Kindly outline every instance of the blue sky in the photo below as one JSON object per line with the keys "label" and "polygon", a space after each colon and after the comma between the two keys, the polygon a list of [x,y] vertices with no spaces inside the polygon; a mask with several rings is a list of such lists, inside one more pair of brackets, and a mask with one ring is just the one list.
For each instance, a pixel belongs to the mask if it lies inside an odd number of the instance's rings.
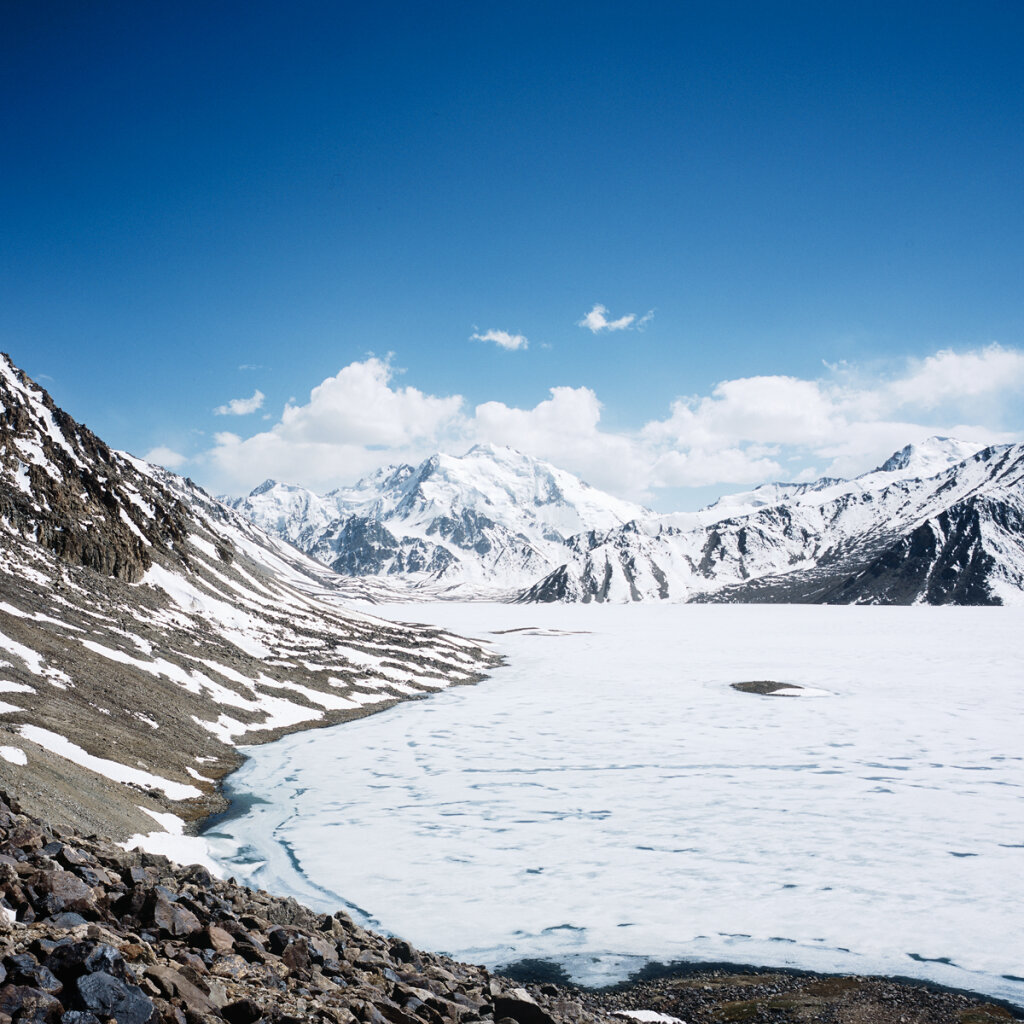
{"label": "blue sky", "polygon": [[622,3],[479,5],[436,3],[48,3],[6,5],[0,35],[4,130],[0,136],[0,347],[112,445],[164,461],[217,491],[244,491],[269,475],[326,490],[375,466],[486,440],[511,443],[657,508],[689,507],[724,491],[770,478],[865,470],[895,447],[936,430],[1001,441],[1024,437],[1024,188],[1023,8],[1018,4]]}

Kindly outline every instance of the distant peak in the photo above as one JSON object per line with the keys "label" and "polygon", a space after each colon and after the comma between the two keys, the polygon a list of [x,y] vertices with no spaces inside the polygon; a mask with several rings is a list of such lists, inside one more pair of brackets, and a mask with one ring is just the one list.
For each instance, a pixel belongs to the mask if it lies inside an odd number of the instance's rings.
{"label": "distant peak", "polygon": [[914,472],[922,476],[934,475],[973,456],[984,446],[978,443],[962,441],[958,439],[934,434],[920,442],[909,444],[896,452],[879,467],[877,472]]}
{"label": "distant peak", "polygon": [[269,478],[250,492],[250,497],[256,497],[266,493],[276,487],[278,483],[274,480]]}
{"label": "distant peak", "polygon": [[507,457],[511,455],[521,457],[523,457],[521,453],[509,446],[499,445],[489,442],[481,442],[473,446],[463,457],[477,456],[498,457]]}
{"label": "distant peak", "polygon": [[908,468],[914,453],[914,444],[908,444],[903,448],[896,452],[885,461],[877,470],[881,472],[893,472]]}

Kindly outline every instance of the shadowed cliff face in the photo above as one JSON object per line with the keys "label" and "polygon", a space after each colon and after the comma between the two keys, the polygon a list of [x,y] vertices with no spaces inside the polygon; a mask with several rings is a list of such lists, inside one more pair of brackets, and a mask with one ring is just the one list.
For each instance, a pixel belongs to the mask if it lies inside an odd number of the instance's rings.
{"label": "shadowed cliff face", "polygon": [[72,565],[80,565],[127,582],[138,582],[152,563],[151,548],[169,554],[173,546],[187,537],[187,509],[164,487],[136,470],[129,460],[112,450],[84,426],[57,407],[47,393],[13,365],[6,355],[0,355],[0,469],[5,485],[0,490],[0,515],[23,537],[31,539]]}

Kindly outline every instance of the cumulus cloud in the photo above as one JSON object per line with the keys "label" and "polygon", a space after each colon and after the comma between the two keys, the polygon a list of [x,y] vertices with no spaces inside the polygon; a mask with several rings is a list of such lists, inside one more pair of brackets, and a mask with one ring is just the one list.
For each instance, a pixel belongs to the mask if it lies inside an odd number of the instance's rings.
{"label": "cumulus cloud", "polygon": [[[772,480],[810,479],[818,475],[851,476],[869,470],[904,445],[937,433],[988,444],[1021,439],[1005,424],[1019,422],[1019,398],[1024,382],[1024,351],[992,346],[959,353],[944,350],[926,358],[907,360],[886,375],[849,366],[827,367],[818,380],[785,375],[759,375],[721,381],[705,394],[678,397],[665,411],[629,431],[605,428],[601,398],[589,387],[555,386],[532,408],[488,400],[468,410],[460,395],[437,396],[397,385],[391,362],[372,357],[351,364],[313,389],[307,402],[290,402],[274,426],[246,438],[229,431],[216,435],[213,449],[190,461],[193,467],[205,468],[215,490],[239,493],[269,476],[321,490],[344,484],[389,463],[415,462],[436,451],[460,454],[479,441],[508,445],[577,473],[594,485],[634,500],[652,502],[667,489],[748,486]],[[1017,420],[999,414],[1014,407]]]}
{"label": "cumulus cloud", "polygon": [[[824,379],[808,380],[787,376],[759,376],[722,381],[708,395],[680,398],[673,403],[668,417],[647,423],[640,432],[651,450],[661,453],[655,463],[654,486],[678,486],[698,466],[720,474],[721,482],[739,481],[745,471],[751,483],[780,478],[784,464],[773,456],[785,454],[787,464],[808,476],[810,461],[825,475],[850,476],[866,471],[906,444],[920,441],[935,433],[988,443],[1010,442],[1020,436],[1000,427],[999,409],[1020,393],[1024,378],[1024,352],[993,345],[961,353],[945,350],[923,359],[911,359],[890,376],[863,373],[850,366],[830,367]],[[971,412],[981,414],[969,421],[962,418]]]}
{"label": "cumulus cloud", "polygon": [[577,322],[577,326],[587,328],[594,334],[604,331],[609,332],[632,329],[638,329],[651,320],[654,314],[652,310],[638,318],[637,314],[628,314],[613,320],[608,319],[608,308],[601,304],[595,304],[589,313]]}
{"label": "cumulus cloud", "polygon": [[600,430],[601,404],[592,389],[560,386],[549,389],[549,398],[528,409],[515,408],[495,400],[476,406],[470,428],[477,439],[513,447],[575,472],[593,485],[633,498],[640,498],[648,494],[643,453],[635,438]]}
{"label": "cumulus cloud", "polygon": [[143,458],[146,462],[162,466],[171,470],[178,469],[188,461],[186,456],[166,446],[157,446],[146,452]]}
{"label": "cumulus cloud", "polygon": [[312,487],[337,486],[390,461],[411,460],[422,457],[460,429],[462,396],[435,397],[411,387],[393,387],[394,370],[389,361],[371,357],[361,362],[354,362],[312,389],[307,403],[288,402],[279,421],[268,430],[244,439],[234,433],[220,433],[205,458],[222,488],[248,487],[268,477]]}
{"label": "cumulus cloud", "polygon": [[215,415],[233,415],[238,416],[251,414],[261,408],[265,399],[265,395],[257,389],[250,398],[239,398],[230,400],[229,402],[214,409]]}
{"label": "cumulus cloud", "polygon": [[1024,352],[992,344],[984,348],[964,353],[946,349],[920,360],[912,360],[907,374],[889,385],[886,396],[896,407],[914,407],[927,410],[938,408],[951,401],[962,403],[988,402],[996,395],[1012,394],[1024,388]]}
{"label": "cumulus cloud", "polygon": [[490,329],[485,332],[472,334],[470,340],[494,343],[500,347],[510,351],[527,349],[528,345],[528,340],[524,335],[511,333],[507,331]]}

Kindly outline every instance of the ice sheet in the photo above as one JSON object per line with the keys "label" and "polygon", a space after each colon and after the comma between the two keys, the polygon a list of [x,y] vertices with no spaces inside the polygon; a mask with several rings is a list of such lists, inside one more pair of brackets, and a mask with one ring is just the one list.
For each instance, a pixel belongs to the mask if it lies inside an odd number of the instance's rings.
{"label": "ice sheet", "polygon": [[[1024,1002],[1024,928],[1024,759],[1019,726],[1024,710],[1024,611],[1011,609],[695,606],[544,607],[421,605],[376,610],[476,635],[515,628],[494,638],[510,664],[476,687],[455,688],[367,719],[249,749],[250,760],[229,782],[238,796],[259,795],[246,815],[219,824],[214,848],[230,873],[329,910],[345,902],[366,909],[377,924],[423,946],[495,966],[529,956],[557,960],[581,981],[600,984],[651,960],[704,959],[916,976]],[[771,680],[828,692],[827,700],[770,699],[730,688],[743,680]]]}

